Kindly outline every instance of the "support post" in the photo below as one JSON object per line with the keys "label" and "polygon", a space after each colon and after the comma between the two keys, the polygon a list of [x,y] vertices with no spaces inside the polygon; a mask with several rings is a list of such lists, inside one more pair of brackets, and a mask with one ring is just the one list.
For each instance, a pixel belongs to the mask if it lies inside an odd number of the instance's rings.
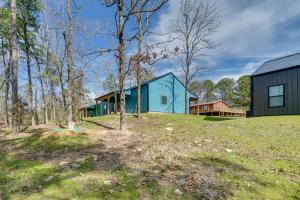
{"label": "support post", "polygon": [[98,110],[98,99],[96,99],[96,107],[95,116],[97,116]]}
{"label": "support post", "polygon": [[118,103],[117,98],[117,93],[115,91],[115,97],[114,110],[115,114],[117,114],[117,106],[118,108],[117,103]]}
{"label": "support post", "polygon": [[197,115],[199,115],[200,110],[199,106],[199,102],[200,102],[198,98],[197,105]]}
{"label": "support post", "polygon": [[110,115],[110,98],[108,98],[107,105],[107,114]]}

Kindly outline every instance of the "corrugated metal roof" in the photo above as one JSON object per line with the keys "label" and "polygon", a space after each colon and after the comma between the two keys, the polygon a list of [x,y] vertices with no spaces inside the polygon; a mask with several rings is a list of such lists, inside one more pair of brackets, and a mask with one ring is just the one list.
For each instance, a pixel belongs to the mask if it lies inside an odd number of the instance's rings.
{"label": "corrugated metal roof", "polygon": [[279,58],[264,62],[252,75],[258,75],[274,71],[285,69],[296,66],[300,66],[300,53],[295,53],[297,54],[294,54]]}

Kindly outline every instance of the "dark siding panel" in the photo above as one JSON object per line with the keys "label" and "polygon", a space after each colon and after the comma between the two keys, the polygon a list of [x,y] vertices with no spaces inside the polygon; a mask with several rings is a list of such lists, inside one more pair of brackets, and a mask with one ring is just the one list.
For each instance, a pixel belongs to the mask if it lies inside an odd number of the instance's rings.
{"label": "dark siding panel", "polygon": [[[277,72],[267,74],[253,77],[253,116],[270,115],[294,114],[300,114],[300,68],[294,68],[288,70]],[[268,108],[268,87],[273,85],[277,85],[280,84],[285,84],[285,106],[282,108]]]}
{"label": "dark siding panel", "polygon": [[288,112],[288,102],[289,98],[288,93],[288,75],[287,71],[284,71],[280,73],[280,74],[282,78],[282,83],[286,84],[285,85],[285,108],[284,106],[283,110],[282,114],[287,114]]}
{"label": "dark siding panel", "polygon": [[293,69],[292,72],[292,83],[293,81],[292,86],[292,94],[293,98],[291,99],[293,99],[292,110],[295,112],[297,112],[298,108],[297,107],[297,103],[296,99],[297,101],[296,95],[297,97],[297,69]]}
{"label": "dark siding panel", "polygon": [[287,73],[288,71],[288,89],[286,94],[288,97],[288,102],[287,106],[288,110],[288,113],[292,113],[293,111],[292,107],[293,101],[292,96],[293,98],[292,83],[292,70],[288,70]]}
{"label": "dark siding panel", "polygon": [[297,100],[298,107],[297,114],[300,114],[300,68],[298,68],[298,74],[297,72],[298,76],[298,79],[297,77],[298,83],[297,82],[298,87],[297,94],[297,98],[298,102]]}

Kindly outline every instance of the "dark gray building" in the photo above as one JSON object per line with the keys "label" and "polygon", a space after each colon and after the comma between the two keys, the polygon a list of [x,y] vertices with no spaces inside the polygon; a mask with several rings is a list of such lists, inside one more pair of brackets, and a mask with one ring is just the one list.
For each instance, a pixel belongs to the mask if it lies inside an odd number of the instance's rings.
{"label": "dark gray building", "polygon": [[248,116],[256,116],[279,115],[295,115],[300,114],[300,53],[295,54],[283,57],[268,61],[264,63],[252,74],[251,79],[251,109]]}

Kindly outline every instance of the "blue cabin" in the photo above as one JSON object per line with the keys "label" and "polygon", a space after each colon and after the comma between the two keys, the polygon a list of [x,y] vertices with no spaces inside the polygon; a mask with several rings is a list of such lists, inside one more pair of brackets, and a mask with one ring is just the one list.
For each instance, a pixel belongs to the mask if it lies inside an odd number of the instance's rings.
{"label": "blue cabin", "polygon": [[[145,82],[141,84],[141,112],[145,113],[150,112],[166,113],[170,113],[185,114],[185,91],[186,89],[183,83],[172,73],[167,73],[167,74],[157,77],[151,80]],[[109,114],[114,112],[118,112],[120,107],[119,102],[119,91],[114,91],[116,92],[111,92],[95,99],[96,103],[94,108],[93,115],[100,115]],[[126,89],[125,90],[126,113],[137,113],[137,86]],[[197,101],[198,97],[187,90],[188,94],[188,108],[190,108],[190,101]]]}

